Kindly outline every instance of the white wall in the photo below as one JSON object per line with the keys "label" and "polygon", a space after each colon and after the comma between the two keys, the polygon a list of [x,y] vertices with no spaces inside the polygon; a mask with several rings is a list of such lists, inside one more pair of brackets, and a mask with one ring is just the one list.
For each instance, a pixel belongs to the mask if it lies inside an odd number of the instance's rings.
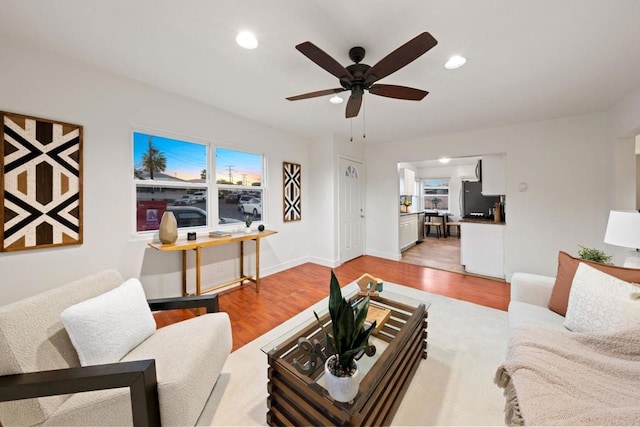
{"label": "white wall", "polygon": [[[506,153],[507,195],[507,222],[505,242],[505,269],[508,279],[516,270],[555,275],[558,249],[575,254],[579,245],[604,248],[603,239],[609,208],[607,195],[612,181],[608,173],[610,154],[610,127],[608,114],[594,114],[556,120],[432,137],[417,140],[371,146],[366,148],[366,160],[369,173],[367,178],[367,202],[369,213],[367,224],[368,245],[367,253],[391,259],[398,259],[398,218],[395,202],[397,198],[397,162],[414,161],[494,153]],[[518,192],[518,183],[528,183],[528,192]]]}
{"label": "white wall", "polygon": [[[308,141],[142,84],[100,71],[88,65],[68,60],[57,55],[12,44],[10,40],[2,39],[0,43],[0,55],[3,65],[0,70],[0,110],[84,125],[84,244],[67,247],[0,253],[0,306],[104,268],[115,268],[125,276],[140,276],[149,297],[179,295],[181,263],[179,253],[162,253],[147,247],[147,240],[132,239],[132,211],[133,207],[131,130],[133,125],[194,137],[230,146],[264,153],[267,159],[266,224],[279,233],[263,240],[261,247],[261,270],[263,275],[308,261],[309,221],[305,214],[300,222],[282,223],[282,161],[301,163],[303,185],[311,182]],[[207,284],[228,280],[239,273],[238,248],[233,245],[203,250],[203,276]],[[303,212],[311,207],[312,188],[306,187],[303,191]],[[254,251],[253,244],[248,244],[248,253]],[[190,255],[189,264],[193,269],[193,261]]]}

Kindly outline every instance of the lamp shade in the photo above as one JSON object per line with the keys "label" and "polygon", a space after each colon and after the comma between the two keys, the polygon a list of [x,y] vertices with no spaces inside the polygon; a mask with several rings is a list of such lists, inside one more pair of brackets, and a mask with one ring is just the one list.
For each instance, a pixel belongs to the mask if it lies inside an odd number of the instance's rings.
{"label": "lamp shade", "polygon": [[613,245],[631,248],[640,248],[640,213],[637,211],[618,211],[612,210],[610,213],[608,223],[605,234],[604,242]]}

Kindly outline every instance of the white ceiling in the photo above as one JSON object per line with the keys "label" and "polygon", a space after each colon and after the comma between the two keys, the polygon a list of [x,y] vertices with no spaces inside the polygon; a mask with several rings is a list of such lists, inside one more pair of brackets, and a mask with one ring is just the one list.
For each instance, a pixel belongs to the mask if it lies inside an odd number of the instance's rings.
{"label": "white ceiling", "polygon": [[[357,44],[368,50],[364,63],[372,65],[417,34],[428,30],[438,41],[438,45],[411,64],[379,82],[411,86],[431,92],[423,101],[415,102],[365,95],[365,125],[362,114],[352,121],[354,140],[362,141],[362,128],[366,126],[366,142],[373,143],[416,138],[422,136],[506,125],[606,110],[640,84],[640,1],[636,0],[373,0],[230,0],[118,0],[102,1],[0,0],[0,38],[10,38],[46,48],[274,127],[310,137],[333,133],[349,137],[351,122],[343,117],[345,105],[330,105],[327,97],[291,102],[284,97],[340,86],[335,78],[293,48],[304,40],[313,42],[344,65],[349,65],[348,50]],[[255,31],[261,46],[251,51],[238,47],[233,38],[243,28]],[[442,65],[452,53],[467,56],[467,66],[447,72]]]}

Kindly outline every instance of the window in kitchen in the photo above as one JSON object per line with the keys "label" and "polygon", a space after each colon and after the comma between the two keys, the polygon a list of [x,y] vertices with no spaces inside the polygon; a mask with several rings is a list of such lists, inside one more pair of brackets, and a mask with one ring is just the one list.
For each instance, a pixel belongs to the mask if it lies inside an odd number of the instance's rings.
{"label": "window in kitchen", "polygon": [[423,201],[424,209],[428,210],[430,209],[445,210],[449,210],[449,178],[444,178],[440,179],[423,179]]}
{"label": "window in kitchen", "polygon": [[243,223],[248,215],[254,221],[262,221],[264,217],[263,206],[262,202],[265,189],[264,182],[264,156],[259,154],[222,148],[215,148],[215,182],[217,187],[219,224],[228,224]]}

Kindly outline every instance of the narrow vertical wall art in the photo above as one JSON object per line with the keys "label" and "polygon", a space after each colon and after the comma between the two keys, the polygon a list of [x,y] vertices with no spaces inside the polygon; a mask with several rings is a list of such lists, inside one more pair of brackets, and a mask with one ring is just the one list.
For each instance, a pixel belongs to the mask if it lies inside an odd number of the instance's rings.
{"label": "narrow vertical wall art", "polygon": [[284,221],[287,222],[301,220],[301,167],[299,164],[283,162],[283,179]]}
{"label": "narrow vertical wall art", "polygon": [[11,251],[81,244],[83,236],[82,221],[82,126],[0,111],[2,118],[2,132],[0,156],[0,187],[2,194],[0,209],[3,213],[0,251]]}

